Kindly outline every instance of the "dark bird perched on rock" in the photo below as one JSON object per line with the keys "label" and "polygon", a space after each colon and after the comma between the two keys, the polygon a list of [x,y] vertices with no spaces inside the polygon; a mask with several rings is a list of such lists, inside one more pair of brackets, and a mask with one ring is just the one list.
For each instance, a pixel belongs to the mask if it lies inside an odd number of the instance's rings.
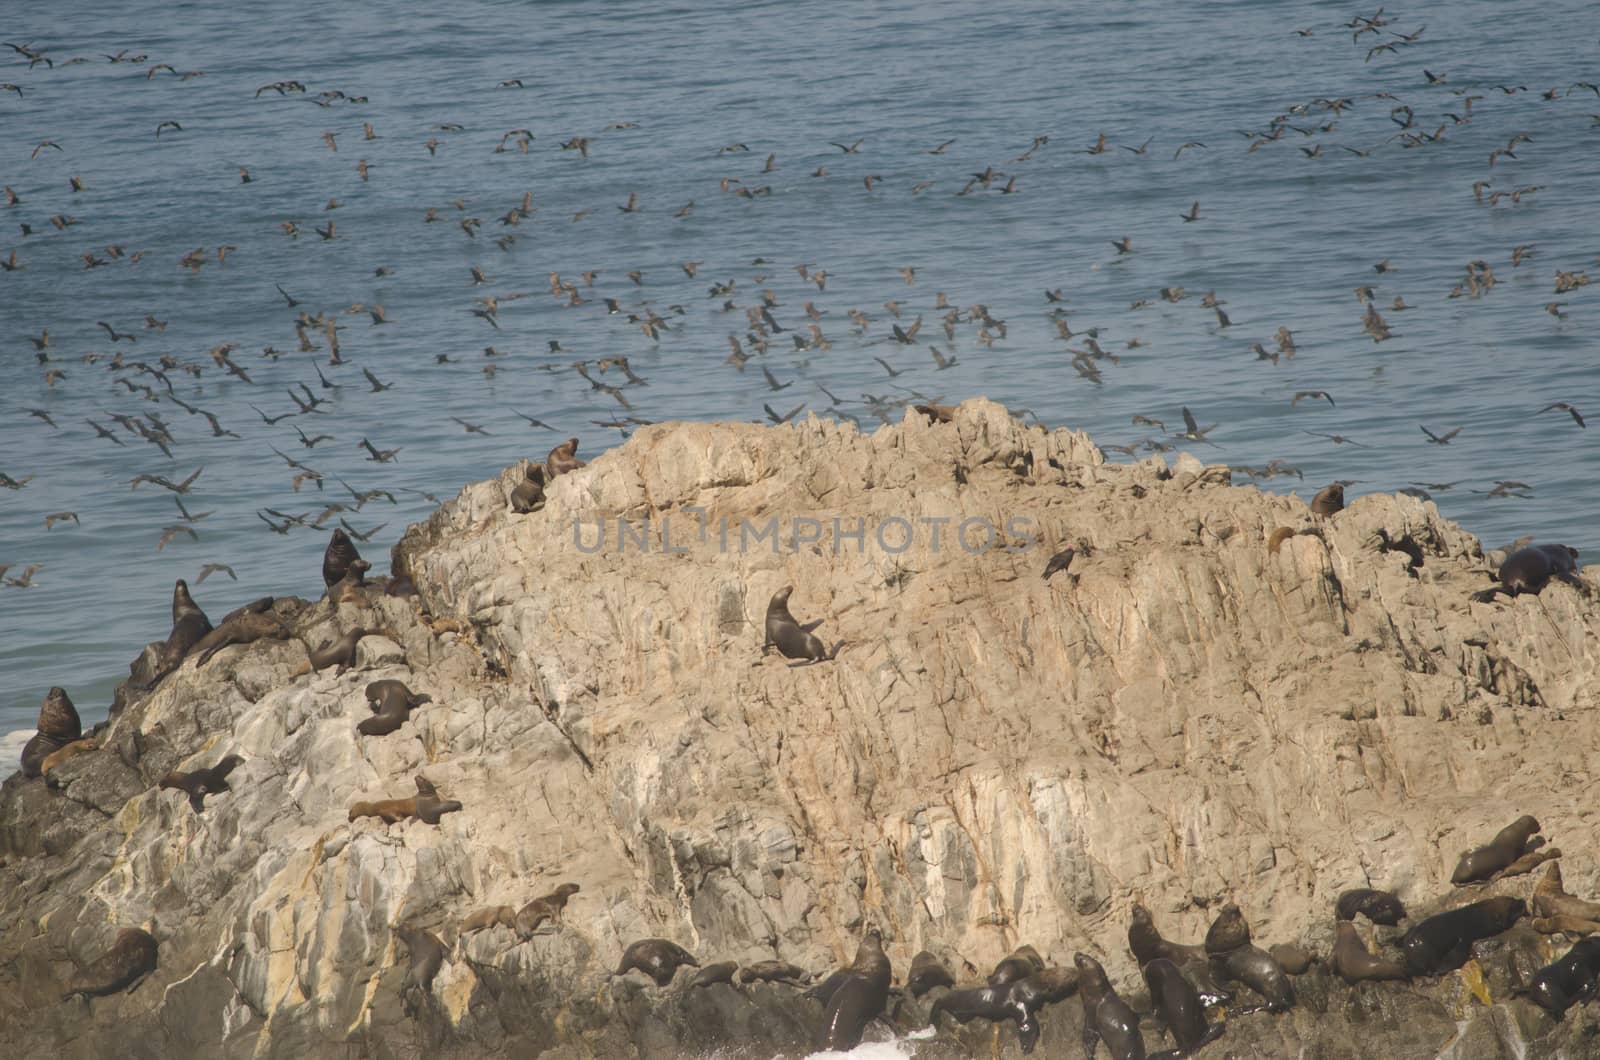
{"label": "dark bird perched on rock", "polygon": [[237,755],[228,755],[212,767],[189,772],[171,771],[157,784],[160,789],[175,789],[184,791],[194,812],[203,812],[205,795],[231,791],[226,778],[233,769],[243,763],[244,759]]}
{"label": "dark bird perched on rock", "polygon": [[1043,580],[1047,580],[1055,573],[1067,571],[1076,554],[1076,547],[1070,545],[1052,556],[1042,574]]}
{"label": "dark bird perched on rock", "polygon": [[124,928],[119,931],[110,949],[81,970],[69,983],[62,1000],[78,996],[105,996],[130,989],[156,969],[158,944],[153,935],[140,928]]}

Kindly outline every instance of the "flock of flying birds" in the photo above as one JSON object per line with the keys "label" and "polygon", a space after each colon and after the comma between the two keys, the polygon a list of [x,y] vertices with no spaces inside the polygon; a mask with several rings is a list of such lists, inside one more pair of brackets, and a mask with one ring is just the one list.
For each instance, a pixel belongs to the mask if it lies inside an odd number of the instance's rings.
{"label": "flock of flying birds", "polygon": [[[252,277],[259,301],[282,311],[277,339],[257,350],[226,339],[197,355],[163,339],[177,306],[146,306],[138,323],[37,320],[29,333],[0,336],[0,342],[35,359],[35,383],[14,414],[35,420],[41,449],[70,434],[103,452],[134,450],[162,467],[122,481],[172,493],[173,513],[150,535],[155,550],[199,541],[209,511],[190,510],[218,474],[187,454],[198,449],[237,477],[241,451],[282,459],[276,500],[253,511],[264,532],[343,529],[365,543],[407,509],[371,525],[368,504],[439,503],[435,494],[397,480],[354,486],[366,463],[401,466],[420,410],[389,411],[387,390],[419,386],[422,374],[372,354],[363,335],[442,310],[469,316],[468,340],[420,355],[449,372],[543,378],[549,399],[536,415],[499,401],[502,418],[448,416],[463,434],[491,436],[513,414],[557,440],[574,431],[574,414],[622,437],[651,421],[650,374],[692,367],[658,358],[664,340],[689,349],[694,369],[717,371],[773,424],[789,423],[807,409],[856,422],[889,421],[911,404],[945,401],[940,374],[1009,347],[1056,359],[1088,385],[1103,385],[1143,339],[1109,339],[1121,325],[1084,325],[1062,286],[1046,286],[1024,304],[958,296],[930,286],[912,261],[888,275],[865,277],[843,247],[840,266],[759,258],[714,272],[698,259],[548,273],[532,290],[496,290],[495,275],[528,276],[534,226],[573,232],[649,212],[685,223],[712,200],[782,200],[800,182],[847,181],[859,194],[976,200],[1027,195],[1046,184],[1030,175],[1045,152],[1182,162],[1220,151],[1262,152],[1293,142],[1300,160],[1436,149],[1483,115],[1523,94],[1570,120],[1600,121],[1580,108],[1597,85],[1454,87],[1445,72],[1421,69],[1410,103],[1391,92],[1301,101],[1257,127],[1164,146],[1113,144],[1105,134],[1071,146],[1057,133],[1019,136],[1017,153],[973,166],[952,156],[960,135],[919,149],[926,176],[902,187],[883,175],[871,137],[844,137],[807,147],[802,164],[743,142],[704,146],[727,170],[697,199],[659,204],[645,187],[613,202],[555,215],[528,191],[496,203],[470,196],[414,205],[418,233],[450,232],[462,256],[459,295],[443,289],[431,303],[326,305],[316,273]],[[125,270],[169,270],[194,281],[252,269],[252,244],[134,246],[96,218],[99,183],[71,171],[93,154],[64,128],[21,149],[0,203],[0,284],[15,285],[0,297],[24,314],[29,271],[78,269],[111,286]],[[303,135],[348,172],[314,219],[284,215],[252,238],[306,246],[359,240],[363,225],[338,212],[396,163],[366,156],[401,150],[429,160],[466,157],[475,131],[462,121],[391,130],[362,110],[376,98],[285,78],[256,87],[249,105],[304,108]],[[123,73],[130,98],[142,92],[174,111],[149,129],[162,142],[217,133],[187,110],[193,99],[160,91],[207,76],[132,49],[95,57],[66,57],[26,41],[5,41],[0,107],[47,95],[70,66],[109,62]],[[1466,260],[1452,290],[1380,295],[1404,264],[1385,257],[1355,288],[1349,337],[1380,344],[1396,336],[1396,319],[1435,299],[1485,299],[1505,274],[1540,258],[1537,244],[1515,244],[1502,261]],[[621,120],[594,132],[558,136],[550,147],[525,126],[479,140],[483,153],[546,157],[570,168],[554,179],[582,182],[583,167],[640,124]],[[1539,156],[1539,140],[1520,132],[1487,155],[1469,193],[1482,209],[1513,209],[1547,190],[1515,175]],[[1341,25],[1363,62],[1396,61],[1428,38],[1381,9]],[[1126,307],[1136,321],[1151,307],[1197,305],[1223,341],[1236,334],[1225,297],[1172,284],[1144,292]],[[1132,416],[1146,436],[1104,449],[1130,456],[1214,441],[1186,406],[1181,430],[1154,413]],[[1563,321],[1591,281],[1584,262],[1556,261],[1548,315]],[[1277,364],[1297,355],[1296,329],[1278,321],[1272,336],[1241,345],[1239,357]],[[1338,142],[1349,115],[1387,111],[1388,138],[1365,148]],[[0,487],[26,494],[35,476],[26,448],[6,454]],[[566,343],[626,351],[576,358],[562,338],[534,337],[528,321],[560,313]],[[1201,230],[1211,218],[1202,200],[1173,204],[1169,224],[1179,233]],[[225,311],[193,299],[190,331],[228,332]],[[0,564],[2,584],[22,590],[39,585],[39,562]],[[1145,251],[1128,234],[1105,233],[1106,263],[1130,262]],[[229,164],[229,172],[200,177],[246,187],[270,182],[257,164]],[[850,379],[881,370],[882,382],[852,400],[824,365]],[[71,532],[76,511],[37,511],[46,532]],[[1420,444],[1448,445],[1463,428],[1421,424]],[[1333,392],[1297,390],[1288,405],[1340,407]],[[1236,470],[1264,479],[1301,471],[1282,459]],[[1581,408],[1559,399],[1539,408],[1586,427]],[[1479,493],[1527,497],[1528,484],[1501,480]],[[228,563],[206,562],[192,579],[237,574]],[[369,260],[374,288],[395,274],[396,266]],[[1364,446],[1339,432],[1304,431],[1337,446]],[[545,314],[521,314],[523,299],[546,300]],[[514,94],[526,86],[513,76],[494,90]],[[1459,483],[1416,483],[1424,495]],[[820,359],[837,345],[851,363]],[[1332,28],[1295,30],[1302,36],[1331,36]],[[602,418],[574,410],[610,407]],[[515,439],[505,459],[525,455]]]}

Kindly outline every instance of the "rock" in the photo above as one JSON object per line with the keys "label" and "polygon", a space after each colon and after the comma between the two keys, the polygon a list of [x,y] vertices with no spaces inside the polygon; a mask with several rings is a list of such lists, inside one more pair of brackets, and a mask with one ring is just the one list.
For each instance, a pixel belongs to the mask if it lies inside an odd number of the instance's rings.
{"label": "rock", "polygon": [[[264,637],[117,694],[119,708],[98,747],[51,772],[59,787],[12,775],[0,793],[0,1055],[346,1055],[354,1042],[375,1055],[656,1055],[738,1047],[740,1055],[796,1054],[816,1040],[823,1009],[781,983],[682,989],[608,977],[631,940],[675,938],[703,962],[779,960],[819,972],[842,967],[872,925],[902,981],[918,951],[940,953],[964,985],[1026,943],[1057,966],[1078,950],[1100,954],[1113,984],[1137,1004],[1143,988],[1125,941],[1133,905],[1143,902],[1170,939],[1197,940],[1225,902],[1248,909],[1255,935],[1329,951],[1334,899],[1355,887],[1393,891],[1419,919],[1439,910],[1457,855],[1526,813],[1564,850],[1571,894],[1600,896],[1600,863],[1588,849],[1600,740],[1594,726],[1599,604],[1555,581],[1535,600],[1470,598],[1491,583],[1478,541],[1413,497],[1366,493],[1316,526],[1302,501],[1230,484],[1226,468],[1158,460],[1111,466],[1083,433],[1018,426],[998,405],[973,399],[939,422],[919,413],[869,434],[816,418],[789,425],[662,423],[548,484],[542,510],[518,516],[505,503],[523,468],[472,486],[406,532],[394,558],[417,594],[340,604],[337,625],[387,629],[359,642],[356,674],[306,673],[302,641]],[[1296,1009],[1232,1019],[1224,1039],[1236,1055],[1481,1057],[1580,1049],[1594,1018],[1576,1006],[1559,1025],[1509,997],[1555,945],[1523,924],[1477,952],[1486,1010],[1459,978],[1346,986],[1316,964],[1295,982]],[[57,987],[105,936],[75,940],[72,925],[142,923],[159,921],[160,967],[133,992],[94,1001],[94,1018],[68,1024]],[[766,602],[792,583],[796,612],[844,643],[836,659],[801,667],[761,650]],[[404,793],[421,772],[464,807],[433,824],[345,820],[354,801]],[[569,881],[582,885],[555,924],[455,938],[455,924],[486,905],[519,907]],[[365,684],[381,677],[429,691],[434,702],[381,740],[361,737]],[[244,761],[201,815],[156,785],[169,771],[234,755]],[[406,922],[452,946],[426,991],[405,982],[410,959],[391,931]],[[332,628],[329,607],[286,598],[263,606],[297,639]],[[1080,1005],[1050,1005],[1038,1014],[1047,1056],[1077,1043]],[[990,1030],[972,1025],[918,1044],[919,1057],[990,1050]],[[936,991],[888,1008],[895,1027],[914,1030]],[[1083,543],[1067,578],[1038,575],[1065,540]],[[1531,893],[1527,875],[1478,886],[1467,899]]]}

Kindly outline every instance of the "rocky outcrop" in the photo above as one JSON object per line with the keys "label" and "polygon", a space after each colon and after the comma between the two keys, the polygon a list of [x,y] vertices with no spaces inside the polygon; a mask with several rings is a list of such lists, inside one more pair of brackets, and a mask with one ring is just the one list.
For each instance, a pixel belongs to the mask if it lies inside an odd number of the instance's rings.
{"label": "rocky outcrop", "polygon": [[[659,989],[640,976],[610,977],[629,942],[666,937],[708,962],[781,959],[821,973],[848,963],[865,928],[877,927],[901,981],[917,951],[932,950],[967,984],[1025,942],[1058,966],[1091,952],[1137,1008],[1143,989],[1125,941],[1132,905],[1147,905],[1168,937],[1197,943],[1223,903],[1238,903],[1262,946],[1290,941],[1327,955],[1337,894],[1362,885],[1397,891],[1415,916],[1490,893],[1530,894],[1531,875],[1455,891],[1448,880],[1459,856],[1526,813],[1567,853],[1562,878],[1573,895],[1600,894],[1594,823],[1600,740],[1594,720],[1599,606],[1576,587],[1478,603],[1491,568],[1474,538],[1410,496],[1361,495],[1328,519],[1187,457],[1111,466],[1084,434],[1018,426],[998,405],[972,400],[942,424],[916,414],[867,436],[835,423],[659,425],[546,486],[541,511],[512,513],[521,464],[464,491],[406,534],[396,552],[420,595],[273,605],[298,638],[231,646],[131,694],[97,744],[39,780],[7,779],[0,804],[0,1052],[73,1056],[642,1055],[795,1053],[813,1042],[823,1009],[784,983]],[[1559,1025],[1511,990],[1564,948],[1522,926],[1481,948],[1479,963],[1436,982],[1342,984],[1317,965],[1297,981],[1295,1010],[1233,1020],[1223,1041],[1263,1055],[1545,1057],[1596,1028],[1578,1007]],[[158,969],[130,993],[62,1003],[63,985],[126,927],[146,925],[160,943]],[[761,650],[768,599],[789,584],[789,611],[838,654],[805,666]],[[486,906],[519,907],[569,881],[581,884],[560,917],[526,936],[500,923],[460,936],[459,922]],[[348,819],[352,803],[409,797],[419,774],[463,808],[436,820]],[[388,735],[361,735],[367,684],[385,678],[430,697]],[[387,633],[361,639],[349,672],[307,671],[307,649],[359,626]],[[199,813],[161,778],[242,758]],[[962,1056],[991,1042],[984,1022],[906,1045],[924,1056]],[[1043,1055],[1077,1049],[1078,1004],[1043,1010]],[[400,926],[440,938],[449,952],[422,984]],[[904,1029],[923,1023],[931,996],[889,1004]],[[1071,544],[1068,571],[1042,578],[1048,559]]]}

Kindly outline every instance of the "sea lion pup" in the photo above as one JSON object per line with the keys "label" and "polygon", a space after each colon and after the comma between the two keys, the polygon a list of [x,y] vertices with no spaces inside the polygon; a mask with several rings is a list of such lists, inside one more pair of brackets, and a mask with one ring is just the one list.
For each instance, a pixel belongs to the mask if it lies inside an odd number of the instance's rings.
{"label": "sea lion pup", "polygon": [[1023,945],[998,963],[987,979],[988,986],[1003,986],[1044,970],[1044,961],[1031,945]]}
{"label": "sea lion pup", "polygon": [[622,976],[632,969],[636,969],[651,977],[658,987],[665,987],[671,982],[678,968],[685,965],[699,967],[698,961],[687,951],[669,940],[658,938],[648,938],[634,942],[628,946],[623,955],[619,967],[613,976]]}
{"label": "sea lion pup", "polygon": [[[399,991],[407,1015],[413,1015],[431,994],[431,985],[444,961],[448,951],[442,941],[431,932],[403,922],[393,928],[393,934],[406,944],[409,958],[407,970]],[[414,993],[417,1000],[411,1000]]]}
{"label": "sea lion pup", "polygon": [[231,645],[252,643],[260,639],[289,639],[291,633],[277,617],[263,611],[239,614],[226,619],[196,644],[195,648],[197,669],[205,666],[216,653]]}
{"label": "sea lion pup", "polygon": [[1294,989],[1286,972],[1271,955],[1252,944],[1248,925],[1237,904],[1227,903],[1209,929],[1205,944],[1213,969],[1226,978],[1243,983],[1262,997],[1266,1005],[1242,1010],[1241,1015],[1264,1008],[1275,1013],[1287,1011],[1296,1003]]}
{"label": "sea lion pup", "polygon": [[915,998],[919,998],[928,991],[937,986],[953,987],[955,983],[952,974],[940,959],[928,950],[922,950],[913,959],[907,979],[907,990]]}
{"label": "sea lion pup", "polygon": [[708,986],[718,983],[726,983],[732,986],[734,973],[738,970],[738,963],[734,961],[725,961],[711,964],[700,969],[685,983],[685,990]]}
{"label": "sea lion pup", "polygon": [[372,716],[362,720],[357,726],[358,732],[364,735],[386,735],[395,731],[408,719],[411,710],[422,704],[431,702],[430,695],[413,693],[404,683],[396,679],[382,679],[371,682],[366,686],[365,695],[373,712]]}
{"label": "sea lion pup", "polygon": [[211,622],[193,599],[184,579],[178,579],[175,584],[172,603],[173,627],[161,651],[161,676],[177,667],[192,648],[213,629]]}
{"label": "sea lion pup", "polygon": [[525,479],[512,490],[509,498],[512,511],[519,514],[526,514],[538,511],[544,506],[544,491],[546,471],[543,465],[529,462],[525,468]]}
{"label": "sea lion pup", "polygon": [[874,928],[867,931],[858,947],[848,975],[833,991],[828,1001],[819,1038],[821,1049],[847,1052],[859,1045],[866,1026],[884,1010],[893,976],[890,961],[882,949],[880,932]]}
{"label": "sea lion pup", "polygon": [[1461,856],[1451,879],[1452,884],[1459,885],[1488,879],[1511,865],[1530,850],[1528,840],[1540,831],[1540,824],[1532,815],[1525,815],[1500,830],[1488,844],[1468,851]]}
{"label": "sea lion pup", "polygon": [[353,542],[342,528],[335,528],[325,550],[322,569],[325,586],[331,586],[343,579],[353,561],[361,558]]}
{"label": "sea lion pup", "polygon": [[1220,1023],[1214,1026],[1208,1024],[1198,990],[1184,975],[1177,964],[1166,958],[1157,958],[1144,965],[1141,971],[1148,987],[1154,1012],[1158,1020],[1171,1033],[1177,1048],[1173,1053],[1157,1055],[1188,1056],[1222,1034],[1225,1027]]}
{"label": "sea lion pup", "polygon": [[1487,899],[1429,917],[1412,927],[1399,942],[1406,968],[1415,976],[1437,976],[1458,968],[1470,958],[1474,942],[1506,931],[1527,911],[1522,899],[1501,896]]}
{"label": "sea lion pup", "polygon": [[1365,915],[1372,923],[1395,927],[1406,915],[1405,907],[1398,897],[1391,893],[1379,890],[1362,888],[1348,890],[1340,894],[1336,901],[1336,920],[1353,920],[1357,913]]}
{"label": "sea lion pup", "polygon": [[770,600],[765,619],[765,639],[762,651],[764,656],[770,647],[775,646],[785,658],[807,660],[814,663],[831,660],[837,653],[843,641],[838,642],[830,655],[821,639],[800,625],[788,610],[787,604],[795,586],[789,585],[778,590]]}
{"label": "sea lion pup", "polygon": [[21,770],[24,777],[31,778],[41,776],[44,759],[82,737],[81,721],[69,696],[61,686],[54,686],[48,691],[39,711],[36,734],[26,742],[21,753]]}
{"label": "sea lion pup", "polygon": [[98,749],[98,740],[91,736],[74,741],[46,756],[40,764],[40,773],[52,787],[59,786],[50,778],[53,771],[80,754]]}
{"label": "sea lion pup", "polygon": [[1532,894],[1533,911],[1540,917],[1554,917],[1563,916],[1581,920],[1600,921],[1600,902],[1593,902],[1569,895],[1565,892],[1559,864],[1551,864]]}
{"label": "sea lion pup", "polygon": [[175,789],[184,791],[194,812],[199,813],[204,810],[204,796],[232,790],[226,778],[229,773],[245,761],[241,756],[230,754],[222,759],[214,766],[189,772],[171,771],[158,784],[159,789]]}
{"label": "sea lion pup", "polygon": [[1566,1010],[1576,1003],[1593,999],[1600,991],[1600,938],[1585,938],[1574,944],[1565,955],[1535,972],[1526,985],[1514,992],[1528,997],[1543,1008],[1557,1021],[1562,1020]]}
{"label": "sea lion pup", "polygon": [[745,984],[761,981],[768,982],[782,982],[794,985],[803,985],[811,979],[811,974],[795,965],[778,960],[766,960],[742,968],[738,975],[738,983]]}
{"label": "sea lion pup", "polygon": [[571,895],[580,892],[580,885],[569,882],[559,886],[553,891],[529,902],[518,911],[516,921],[516,929],[520,937],[526,939],[545,921],[559,922],[565,906]]}
{"label": "sea lion pup", "polygon": [[1536,931],[1542,934],[1563,934],[1579,937],[1600,934],[1600,921],[1567,915],[1557,915],[1552,917],[1535,917],[1530,919],[1530,926]]}
{"label": "sea lion pup", "polygon": [[1075,954],[1074,962],[1079,973],[1078,988],[1083,1005],[1082,1039],[1086,1058],[1092,1058],[1100,1041],[1104,1040],[1112,1060],[1145,1060],[1146,1054],[1137,1015],[1118,995],[1109,982],[1100,963],[1082,952]]}
{"label": "sea lion pup", "polygon": [[110,949],[79,972],[70,982],[61,1000],[79,996],[104,996],[130,989],[157,968],[157,939],[141,928],[123,928],[118,933]]}
{"label": "sea lion pup", "polygon": [[458,935],[463,935],[471,931],[482,930],[498,924],[514,930],[516,926],[515,911],[509,906],[502,905],[479,909],[462,920],[458,929]]}
{"label": "sea lion pup", "polygon": [[1319,516],[1330,516],[1342,510],[1345,506],[1343,485],[1336,482],[1325,487],[1316,494],[1310,503],[1312,513]]}
{"label": "sea lion pup", "polygon": [[433,784],[420,773],[414,777],[418,794],[408,798],[371,801],[359,801],[353,804],[349,811],[348,820],[352,822],[363,816],[378,816],[387,824],[393,824],[413,816],[428,824],[438,825],[443,814],[462,810],[463,806],[459,801],[442,799]]}
{"label": "sea lion pup", "polygon": [[355,627],[336,640],[327,642],[317,649],[310,649],[308,644],[308,656],[313,670],[321,670],[331,666],[338,666],[337,673],[343,674],[344,670],[354,665],[357,646],[362,638],[372,635],[390,636],[389,631],[375,628]]}
{"label": "sea lion pup", "polygon": [[1336,920],[1336,939],[1330,959],[1330,965],[1334,972],[1347,982],[1410,979],[1407,970],[1399,963],[1373,955],[1368,949],[1352,920]]}
{"label": "sea lion pup", "polygon": [[544,469],[546,483],[563,473],[574,471],[585,466],[587,462],[577,458],[575,454],[579,444],[579,439],[574,437],[553,448],[547,456]]}
{"label": "sea lion pup", "polygon": [[363,559],[358,558],[351,561],[344,575],[338,581],[327,587],[324,596],[335,609],[342,603],[351,603],[361,607],[367,606],[366,588],[365,575],[371,568],[371,564]]}

